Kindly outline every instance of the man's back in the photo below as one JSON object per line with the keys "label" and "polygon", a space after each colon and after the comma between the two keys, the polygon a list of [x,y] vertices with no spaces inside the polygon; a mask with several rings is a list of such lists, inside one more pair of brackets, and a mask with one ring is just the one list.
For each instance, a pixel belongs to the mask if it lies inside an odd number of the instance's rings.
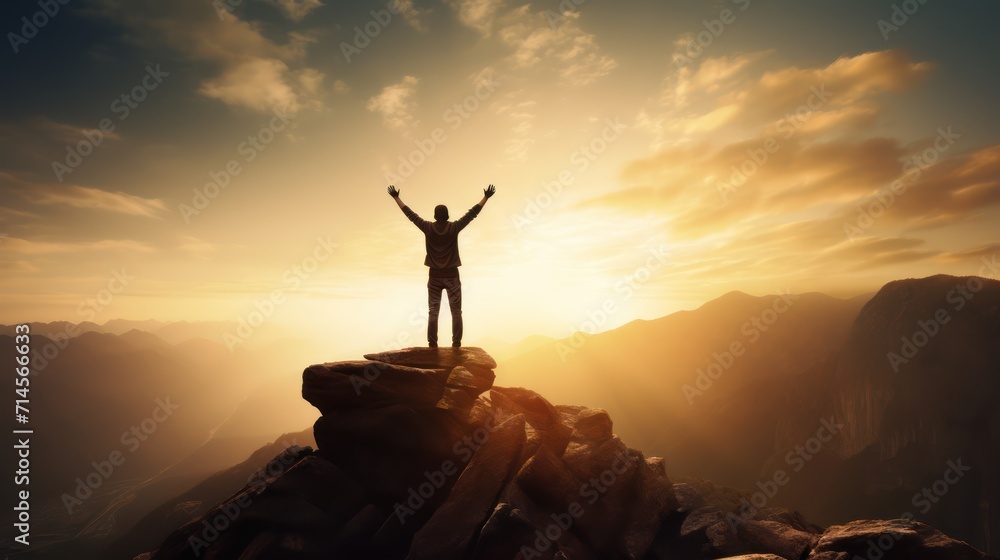
{"label": "man's back", "polygon": [[461,262],[458,245],[458,233],[463,229],[478,215],[482,208],[480,205],[475,205],[459,220],[452,222],[444,220],[430,222],[421,218],[407,206],[402,207],[404,214],[425,234],[426,256],[424,264],[433,269],[453,268],[461,266]]}

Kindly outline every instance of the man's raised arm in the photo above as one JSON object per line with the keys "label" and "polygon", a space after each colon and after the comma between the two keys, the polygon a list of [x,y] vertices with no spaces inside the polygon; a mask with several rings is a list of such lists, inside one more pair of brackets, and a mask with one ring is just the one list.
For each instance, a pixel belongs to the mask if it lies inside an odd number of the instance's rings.
{"label": "man's raised arm", "polygon": [[427,227],[428,223],[420,217],[403,203],[400,197],[400,191],[390,184],[387,190],[388,194],[393,198],[405,216],[419,228],[423,230]]}
{"label": "man's raised arm", "polygon": [[463,217],[456,221],[459,231],[465,228],[479,213],[485,205],[489,198],[490,198],[494,195],[496,191],[495,187],[491,184],[487,189],[484,189],[484,195],[480,202],[468,211]]}

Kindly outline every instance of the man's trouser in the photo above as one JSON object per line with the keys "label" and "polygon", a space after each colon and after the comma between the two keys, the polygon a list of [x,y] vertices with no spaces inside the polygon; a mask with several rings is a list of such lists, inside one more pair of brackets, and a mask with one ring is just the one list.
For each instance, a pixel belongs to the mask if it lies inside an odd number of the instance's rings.
{"label": "man's trouser", "polygon": [[450,278],[430,277],[428,283],[429,316],[428,321],[427,337],[429,345],[436,346],[438,342],[438,319],[442,296],[442,291],[446,291],[450,308],[452,320],[452,342],[454,346],[460,346],[463,333],[463,326],[461,306],[461,282],[459,277]]}

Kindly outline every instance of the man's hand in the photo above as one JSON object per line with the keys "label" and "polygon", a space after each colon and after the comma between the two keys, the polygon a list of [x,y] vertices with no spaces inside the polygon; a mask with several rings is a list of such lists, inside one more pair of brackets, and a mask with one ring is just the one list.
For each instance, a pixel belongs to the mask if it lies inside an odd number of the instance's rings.
{"label": "man's hand", "polygon": [[482,199],[479,203],[479,206],[484,206],[490,197],[494,195],[496,191],[494,185],[490,184],[488,188],[484,190],[484,195]]}
{"label": "man's hand", "polygon": [[394,187],[395,186],[390,185],[387,190],[388,194],[392,197],[397,204],[397,205],[402,211],[405,206],[400,197],[400,191]]}

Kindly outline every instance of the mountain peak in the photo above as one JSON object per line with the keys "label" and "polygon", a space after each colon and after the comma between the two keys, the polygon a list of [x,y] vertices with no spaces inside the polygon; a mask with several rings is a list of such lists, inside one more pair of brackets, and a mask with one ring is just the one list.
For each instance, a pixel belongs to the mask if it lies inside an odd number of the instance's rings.
{"label": "mountain peak", "polygon": [[[193,559],[197,557],[258,559],[279,558],[469,559],[564,558],[705,559],[747,554],[772,554],[782,558],[826,559],[866,553],[869,533],[881,526],[868,521],[824,530],[781,508],[751,505],[752,494],[716,487],[708,483],[674,483],[666,474],[663,458],[647,458],[614,435],[612,418],[603,409],[555,405],[530,389],[493,387],[493,359],[480,348],[411,348],[365,355],[367,359],[313,365],[304,370],[302,396],[322,412],[313,429],[318,450],[295,448],[273,460],[267,473],[171,535],[156,552],[139,556],[137,560]],[[918,522],[891,522],[893,531],[907,534],[884,559],[926,557],[928,550],[947,558],[985,560],[987,556]]]}

